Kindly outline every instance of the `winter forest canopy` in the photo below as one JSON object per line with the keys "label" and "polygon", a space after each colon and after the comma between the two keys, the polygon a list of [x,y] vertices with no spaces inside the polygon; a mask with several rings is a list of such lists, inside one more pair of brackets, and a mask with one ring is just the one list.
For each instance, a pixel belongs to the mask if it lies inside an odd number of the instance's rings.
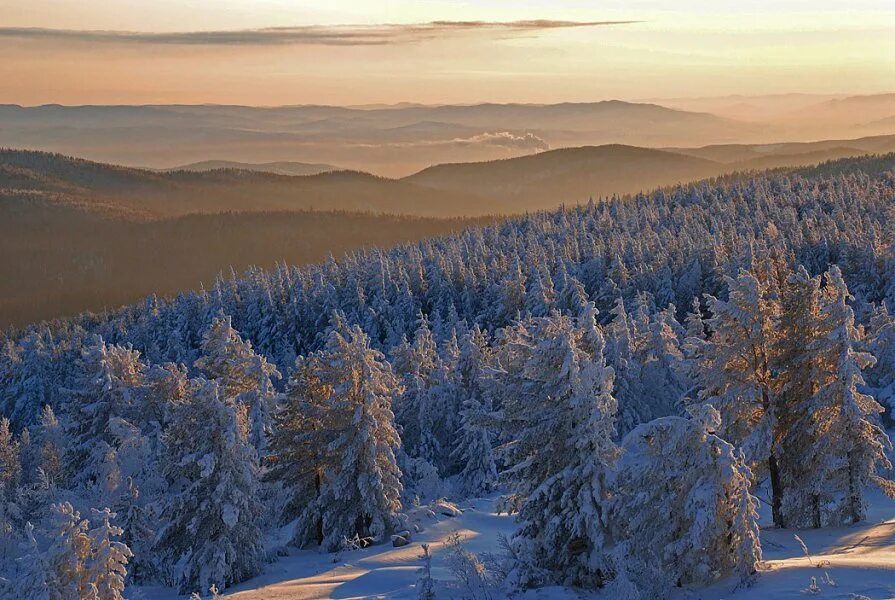
{"label": "winter forest canopy", "polygon": [[419,502],[502,492],[506,509],[517,513],[518,529],[490,564],[508,590],[563,584],[659,598],[667,587],[705,585],[729,576],[750,580],[762,558],[756,511],[766,501],[778,527],[822,527],[855,523],[866,518],[866,490],[873,485],[894,497],[887,425],[895,397],[895,154],[826,163],[814,168],[726,178],[526,216],[386,251],[369,249],[313,266],[253,269],[197,292],[7,332],[0,353],[0,595],[24,598],[119,598],[126,584],[161,583],[186,594],[224,588],[257,575],[273,554],[264,536],[288,524],[292,546],[330,551],[386,541],[409,527],[405,512]]}

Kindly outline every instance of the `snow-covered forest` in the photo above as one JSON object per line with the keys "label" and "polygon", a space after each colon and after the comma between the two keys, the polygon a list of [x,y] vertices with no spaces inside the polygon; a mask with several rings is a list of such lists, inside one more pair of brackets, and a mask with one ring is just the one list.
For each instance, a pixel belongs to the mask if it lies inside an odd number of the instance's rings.
{"label": "snow-covered forest", "polygon": [[[441,498],[456,500],[498,493],[504,510],[516,513],[517,529],[487,558],[458,551],[490,598],[547,585],[612,590],[616,597],[664,597],[664,590],[760,577],[759,506],[767,504],[777,527],[816,528],[853,524],[865,519],[871,487],[895,498],[888,425],[895,391],[895,155],[828,162],[815,168],[732,177],[521,217],[388,251],[370,249],[310,267],[281,267],[220,278],[210,289],[6,333],[0,352],[0,595],[23,598],[120,598],[126,585],[167,585],[183,594],[223,589],[255,576],[284,549],[269,543],[273,532],[288,531],[288,546],[329,552],[404,541],[415,534],[408,511]],[[437,597],[437,586],[424,566],[419,597]]]}

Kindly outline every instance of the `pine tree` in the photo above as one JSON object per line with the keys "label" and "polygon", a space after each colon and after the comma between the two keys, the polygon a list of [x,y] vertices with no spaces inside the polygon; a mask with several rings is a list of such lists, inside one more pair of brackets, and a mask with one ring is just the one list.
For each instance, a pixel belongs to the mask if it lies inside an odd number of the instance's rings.
{"label": "pine tree", "polygon": [[890,314],[884,302],[874,308],[869,321],[869,332],[868,349],[877,360],[876,364],[867,371],[868,384],[874,388],[874,395],[886,410],[884,417],[889,425],[895,424],[893,413],[895,409],[895,319]]}
{"label": "pine tree", "polygon": [[[301,365],[301,381],[289,395],[288,405],[297,394],[305,393],[311,407],[295,410],[293,420],[279,436],[275,446],[281,453],[276,455],[276,469],[316,475],[317,496],[310,498],[300,517],[295,540],[301,546],[316,539],[330,551],[337,550],[345,538],[359,537],[380,540],[392,528],[401,504],[401,474],[394,456],[400,445],[391,407],[394,396],[400,389],[391,367],[380,352],[370,348],[369,339],[358,326],[349,328],[343,319],[337,319],[322,350],[308,357]],[[294,452],[282,452],[291,442],[299,445]],[[303,447],[315,449],[311,452],[302,451]]]}
{"label": "pine tree", "polygon": [[53,521],[51,533],[51,543],[44,556],[48,572],[47,580],[52,598],[95,598],[98,594],[96,582],[92,580],[89,568],[94,549],[88,532],[89,522],[80,518],[80,514],[67,501],[53,506]]}
{"label": "pine tree", "polygon": [[649,419],[681,413],[677,405],[688,387],[685,377],[684,357],[681,348],[681,343],[676,330],[681,327],[674,317],[674,307],[672,304],[668,310],[659,312],[651,319],[646,333],[643,338],[635,358],[640,365],[641,372],[642,396],[639,400],[649,405]]}
{"label": "pine tree", "polygon": [[[329,398],[333,390],[328,382],[321,379],[317,363],[313,358],[298,357],[281,404],[275,418],[275,426],[268,461],[269,468],[266,478],[283,484],[289,496],[284,505],[280,521],[287,522],[300,516],[309,505],[314,505],[319,497],[325,472],[336,467],[328,462],[337,459],[328,449],[337,432],[324,428],[329,426],[328,419]],[[303,521],[304,530],[296,531],[295,540],[300,546],[312,541],[319,545],[323,541],[322,524],[319,518],[313,521],[306,517]]]}
{"label": "pine tree", "polygon": [[140,360],[138,352],[122,346],[108,345],[100,338],[96,338],[82,353],[81,374],[78,389],[73,391],[74,397],[67,409],[67,436],[70,440],[70,447],[66,455],[66,470],[72,481],[98,493],[101,500],[110,500],[108,494],[115,492],[116,483],[107,477],[114,468],[118,443],[111,425],[116,420],[132,414],[144,380],[144,366]]}
{"label": "pine tree", "polygon": [[195,362],[195,367],[205,374],[206,378],[216,381],[224,398],[231,399],[242,409],[247,411],[250,424],[250,438],[253,446],[260,456],[265,454],[268,440],[271,433],[276,396],[273,380],[281,377],[275,366],[253,350],[251,343],[244,341],[240,335],[232,326],[230,317],[219,317],[213,321],[202,340],[202,356]]}
{"label": "pine tree", "polygon": [[644,400],[642,366],[634,355],[635,345],[629,317],[622,299],[617,297],[612,311],[613,319],[608,326],[608,339],[607,358],[615,373],[615,387],[614,394],[619,405],[618,416],[618,427],[621,434],[626,433],[641,423],[650,420],[652,416],[648,405]]}
{"label": "pine tree", "polygon": [[258,501],[258,476],[257,457],[249,441],[249,428],[244,416],[231,400],[223,398],[215,381],[193,380],[189,396],[171,408],[171,422],[164,435],[165,451],[163,471],[171,489],[159,516],[163,526],[156,536],[154,550],[159,558],[169,569],[172,582],[183,593],[216,585],[221,589],[256,575],[261,569],[264,557],[261,532],[258,525],[261,508]]}
{"label": "pine tree", "polygon": [[779,317],[779,304],[768,292],[768,287],[749,271],[741,271],[737,279],[727,279],[729,297],[726,302],[707,295],[711,318],[708,322],[712,335],[705,347],[700,373],[701,399],[715,405],[722,417],[722,437],[743,449],[749,464],[766,463],[771,483],[771,499],[774,524],[785,527],[781,506],[784,493],[780,470],[780,441],[784,435],[777,418],[778,406],[773,369]]}
{"label": "pine tree", "polygon": [[16,561],[16,568],[10,591],[15,597],[32,600],[56,600],[57,596],[51,595],[50,581],[55,581],[43,554],[40,550],[34,535],[34,527],[29,521],[25,528],[25,540],[22,546],[22,554]]}
{"label": "pine tree", "polygon": [[19,504],[20,496],[20,480],[22,472],[20,457],[20,443],[15,439],[11,430],[9,419],[0,417],[0,552],[8,540],[13,540],[15,531],[20,527],[20,521],[22,514],[22,509]]}
{"label": "pine tree", "polygon": [[[604,583],[605,503],[607,498],[606,477],[617,457],[617,448],[614,443],[616,402],[612,395],[613,370],[605,364],[603,356],[604,345],[599,330],[593,332],[595,347],[590,355],[575,348],[574,336],[561,329],[554,345],[539,346],[534,353],[543,352],[549,364],[557,359],[561,377],[569,383],[560,387],[561,395],[536,398],[537,404],[531,406],[532,418],[544,418],[552,428],[553,443],[549,446],[560,454],[554,458],[555,471],[540,481],[528,480],[525,487],[534,485],[518,514],[522,525],[511,541],[511,547],[518,561],[511,575],[514,585],[524,588],[554,582],[577,586],[596,587]],[[533,456],[515,467],[516,472],[528,476],[539,475],[531,463],[541,457]],[[536,377],[542,373],[538,367],[547,365],[536,359],[530,373]],[[534,430],[521,432],[520,440],[533,441],[526,439]]]}
{"label": "pine tree", "polygon": [[20,459],[20,443],[15,438],[11,430],[9,419],[2,417],[0,421],[0,501],[7,501],[13,498],[18,486],[22,471]]}
{"label": "pine tree", "polygon": [[712,406],[690,406],[691,418],[664,417],[639,426],[625,436],[619,461],[611,483],[612,497],[607,519],[612,537],[617,542],[626,574],[637,574],[635,583],[645,592],[663,593],[671,586],[706,584],[729,575],[750,576],[761,558],[755,498],[749,492],[751,474],[740,452],[713,432],[721,425],[720,415]]}
{"label": "pine tree", "polygon": [[65,448],[65,433],[52,408],[47,404],[41,413],[39,424],[33,443],[39,455],[38,459],[40,476],[46,487],[54,487],[62,476]]}
{"label": "pine tree", "polygon": [[484,394],[479,381],[487,362],[488,342],[484,333],[477,325],[462,337],[460,344],[460,353],[458,370],[466,398],[460,416],[460,429],[454,455],[460,464],[459,485],[461,493],[468,495],[475,495],[492,491],[498,480],[492,445],[492,434],[487,425],[487,416],[491,411],[490,399]]}
{"label": "pine tree", "polygon": [[424,432],[420,420],[428,414],[429,391],[433,383],[433,374],[439,366],[437,347],[427,319],[421,312],[412,344],[403,344],[394,350],[393,355],[397,368],[402,375],[403,392],[395,404],[396,419],[400,427],[403,445],[409,456],[422,457],[423,437],[430,432]]}
{"label": "pine tree", "polygon": [[87,568],[89,579],[96,590],[96,600],[123,600],[128,560],[134,556],[126,543],[114,540],[122,535],[123,531],[120,527],[114,526],[110,522],[116,515],[107,508],[102,510],[94,510],[94,519],[101,523],[88,531],[91,548],[91,553]]}
{"label": "pine tree", "polygon": [[126,488],[116,506],[116,513],[122,530],[119,534],[122,543],[126,544],[132,553],[129,572],[130,579],[136,582],[145,581],[154,573],[154,563],[151,553],[153,540],[155,536],[155,529],[150,515],[140,496],[140,492],[132,477],[127,477]]}
{"label": "pine tree", "polygon": [[458,368],[459,356],[459,349],[455,331],[443,345],[431,374],[428,387],[420,405],[418,418],[420,434],[419,456],[436,467],[444,477],[455,473],[451,459],[452,451],[457,438],[459,426],[459,417],[464,395],[461,376]]}
{"label": "pine tree", "polygon": [[858,334],[854,321],[854,314],[847,301],[853,299],[846,286],[839,268],[833,265],[827,273],[821,299],[821,328],[816,340],[807,349],[820,362],[817,372],[820,377],[817,388],[806,405],[810,419],[810,434],[813,443],[807,448],[802,460],[813,473],[815,502],[823,513],[822,524],[856,523],[864,519],[866,510],[864,491],[868,484],[876,484],[890,495],[895,496],[895,484],[879,475],[877,470],[892,468],[885,452],[891,448],[891,442],[877,420],[882,408],[872,397],[860,391],[865,384],[862,371],[875,363],[874,356],[857,350]]}

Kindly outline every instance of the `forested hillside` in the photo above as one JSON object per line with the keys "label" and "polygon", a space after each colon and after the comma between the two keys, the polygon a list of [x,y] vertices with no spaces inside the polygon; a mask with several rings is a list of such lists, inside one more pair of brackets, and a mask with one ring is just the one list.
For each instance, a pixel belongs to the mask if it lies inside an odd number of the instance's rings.
{"label": "forested hillside", "polygon": [[[290,176],[238,169],[185,170],[166,173],[110,165],[41,152],[0,150],[0,251],[9,259],[0,264],[0,328],[122,305],[152,293],[164,296],[208,285],[219,272],[241,271],[252,265],[270,267],[279,260],[296,266],[369,245],[384,247],[460,230],[469,225],[494,221],[496,216],[585,203],[588,199],[627,194],[744,169],[756,161],[772,164],[800,164],[828,156],[801,153],[801,145],[781,145],[774,148],[737,146],[706,148],[698,151],[719,160],[665,151],[616,145],[562,149],[504,161],[438,165],[399,181],[353,172],[329,172],[311,176]],[[885,147],[885,138],[852,141],[850,152]],[[426,218],[373,215],[380,212]],[[333,210],[363,212],[351,215]]]}
{"label": "forested hillside", "polygon": [[459,231],[471,225],[489,223],[492,219],[437,219],[406,216],[324,211],[241,212],[191,215],[168,218],[152,218],[114,206],[71,203],[71,198],[19,192],[5,195],[0,191],[0,254],[8,259],[0,262],[0,328],[51,318],[76,315],[85,310],[99,311],[133,302],[151,293],[166,296],[212,284],[219,272],[243,271],[253,265],[271,268],[278,262],[295,265],[321,261],[364,246],[386,247]]}
{"label": "forested hillside", "polygon": [[[154,297],[120,310],[39,324],[9,334],[0,353],[0,457],[4,462],[0,590],[26,598],[33,590],[162,582],[184,593],[228,586],[256,575],[279,549],[264,536],[287,524],[292,546],[341,551],[415,535],[407,516],[417,505],[445,496],[462,498],[500,489],[520,525],[500,556],[464,558],[476,585],[497,597],[509,591],[557,584],[663,598],[671,588],[704,586],[724,578],[751,580],[761,559],[756,496],[767,496],[776,526],[823,527],[854,523],[866,517],[865,488],[874,485],[895,496],[881,415],[895,399],[895,155],[834,162],[802,170],[705,182],[525,216],[387,250],[368,248],[310,266],[256,269],[166,301]],[[419,588],[433,585],[424,568]]]}

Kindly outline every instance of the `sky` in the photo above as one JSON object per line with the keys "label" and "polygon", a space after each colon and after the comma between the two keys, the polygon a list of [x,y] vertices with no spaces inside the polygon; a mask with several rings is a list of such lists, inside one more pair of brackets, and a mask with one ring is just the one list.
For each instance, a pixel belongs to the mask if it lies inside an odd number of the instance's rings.
{"label": "sky", "polygon": [[0,0],[0,103],[65,104],[217,103],[250,105],[517,102],[551,102],[786,93],[861,94],[895,92],[895,3],[890,0],[667,1],[651,0],[332,0],[328,2],[293,0]]}

